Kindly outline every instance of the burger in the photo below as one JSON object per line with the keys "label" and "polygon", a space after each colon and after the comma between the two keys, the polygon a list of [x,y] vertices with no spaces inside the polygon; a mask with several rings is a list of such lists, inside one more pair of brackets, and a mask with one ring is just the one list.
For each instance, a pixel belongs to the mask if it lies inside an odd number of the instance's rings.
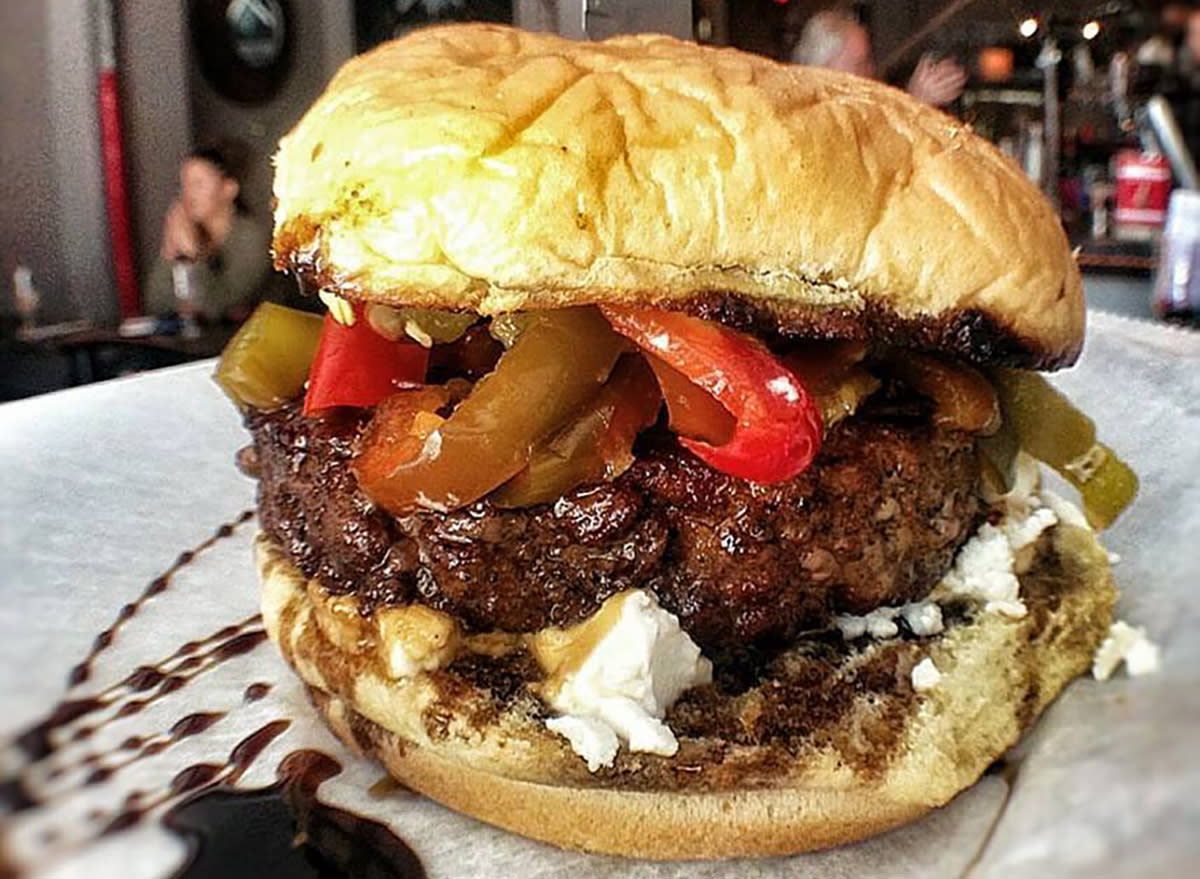
{"label": "burger", "polygon": [[[1132,498],[1137,479],[1096,436],[1094,425],[1036,373],[1071,365],[1082,347],[1085,313],[1079,273],[1054,211],[1016,166],[962,124],[878,82],[649,35],[582,43],[492,25],[426,28],[350,61],[280,146],[276,159],[274,258],[327,306],[323,317],[264,304],[225,351],[216,377],[242,408],[253,440],[238,461],[259,482],[257,558],[266,628],[332,731],[411,788],[475,818],[562,847],[648,858],[705,858],[789,853],[857,840],[916,819],[974,783],[1090,661],[1110,626],[1115,595],[1106,555],[1094,536]],[[1041,485],[1038,460],[1079,490],[1079,505]]]}

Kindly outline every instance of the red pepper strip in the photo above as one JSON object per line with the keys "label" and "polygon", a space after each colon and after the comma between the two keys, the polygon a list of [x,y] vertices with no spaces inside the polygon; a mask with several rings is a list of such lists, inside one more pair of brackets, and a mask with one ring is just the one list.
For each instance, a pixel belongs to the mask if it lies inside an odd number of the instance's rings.
{"label": "red pepper strip", "polygon": [[670,429],[677,434],[718,446],[725,444],[732,438],[736,427],[736,420],[715,397],[695,384],[682,373],[658,357],[647,353],[645,358],[652,369],[668,408]]}
{"label": "red pepper strip", "polygon": [[800,381],[757,340],[718,324],[675,312],[633,307],[601,306],[613,328],[664,361],[716,398],[738,422],[729,441],[717,446],[689,437],[679,437],[680,443],[707,464],[725,473],[762,484],[792,479],[808,467],[820,449],[823,427],[820,411]]}
{"label": "red pepper strip", "polygon": [[304,414],[311,415],[337,406],[372,407],[405,386],[424,383],[430,352],[417,343],[391,341],[376,332],[359,313],[353,326],[348,327],[338,322],[330,314],[325,316],[305,395]]}

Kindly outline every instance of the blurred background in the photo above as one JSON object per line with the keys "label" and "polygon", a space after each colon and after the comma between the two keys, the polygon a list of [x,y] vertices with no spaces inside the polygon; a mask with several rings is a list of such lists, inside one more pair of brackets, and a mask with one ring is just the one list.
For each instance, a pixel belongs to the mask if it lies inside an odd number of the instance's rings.
{"label": "blurred background", "polygon": [[[205,260],[223,270],[215,245],[182,258],[166,244],[180,196],[181,168],[198,147],[215,149],[199,164],[230,182],[248,229],[269,230],[273,149],[345,60],[411,28],[447,20],[486,20],[595,40],[621,32],[656,31],[792,61],[813,44],[832,67],[858,27],[870,53],[870,73],[911,91],[926,73],[948,92],[930,101],[965,119],[1022,165],[1057,204],[1086,271],[1089,300],[1095,305],[1145,318],[1194,322],[1191,260],[1200,222],[1187,146],[1200,140],[1200,66],[1189,47],[1189,28],[1200,53],[1200,18],[1192,4],[1029,0],[882,0],[836,5],[804,0],[56,0],[23,0],[0,5],[0,401],[217,353],[254,298],[296,299],[293,281],[251,271],[253,290],[217,312],[188,305],[189,270]],[[150,288],[166,282],[177,300],[156,308]],[[833,27],[804,35],[815,15],[832,10]]]}

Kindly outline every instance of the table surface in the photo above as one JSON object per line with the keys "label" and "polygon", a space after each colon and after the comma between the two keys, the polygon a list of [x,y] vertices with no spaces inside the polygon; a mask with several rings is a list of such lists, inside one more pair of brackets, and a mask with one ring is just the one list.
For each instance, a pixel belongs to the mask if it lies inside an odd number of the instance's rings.
{"label": "table surface", "polygon": [[[1094,313],[1087,348],[1079,366],[1055,380],[1097,420],[1100,432],[1142,475],[1143,496],[1104,542],[1120,555],[1121,615],[1146,627],[1164,649],[1164,671],[1152,678],[1076,682],[1033,733],[1020,782],[1011,789],[992,776],[928,819],[868,843],[811,856],[758,862],[752,872],[757,876],[960,875],[989,838],[973,876],[1183,875],[1200,855],[1200,762],[1194,742],[1200,733],[1200,485],[1200,336]],[[233,467],[234,452],[248,441],[237,414],[210,379],[212,363],[198,363],[0,406],[0,669],[0,736],[31,724],[63,694],[65,677],[119,608],[169,565],[181,549],[199,544],[219,526],[254,504],[254,485]],[[546,875],[721,876],[728,868],[637,864],[559,852],[509,836],[421,801],[386,817],[421,853],[430,875]],[[164,648],[186,629],[203,632],[255,607],[255,579],[248,556],[251,525],[208,554],[188,579],[148,607],[146,621],[119,633],[113,651],[122,661]],[[112,859],[96,863],[87,875],[161,875],[182,856],[177,842],[135,834],[111,840]],[[285,682],[281,662],[267,648],[252,653],[225,686],[239,695],[250,675],[277,676],[281,702],[299,718],[307,712],[297,688]],[[378,773],[346,756],[345,784],[328,783],[333,800],[368,804],[360,792]],[[330,744],[318,726],[297,720],[291,736]],[[267,767],[255,779],[271,780]]]}
{"label": "table surface", "polygon": [[213,357],[219,354],[238,328],[225,325],[203,327],[199,335],[192,338],[186,337],[179,333],[168,334],[162,333],[140,336],[124,336],[116,328],[96,326],[79,329],[31,343],[66,351],[79,348],[103,346],[119,346],[149,348],[176,353],[196,359]]}

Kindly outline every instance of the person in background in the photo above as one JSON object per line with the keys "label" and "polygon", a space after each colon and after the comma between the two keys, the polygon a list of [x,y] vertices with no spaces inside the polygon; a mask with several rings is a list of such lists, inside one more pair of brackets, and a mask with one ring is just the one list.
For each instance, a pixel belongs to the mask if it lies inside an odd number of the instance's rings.
{"label": "person in background", "polygon": [[[224,154],[215,148],[193,150],[183,161],[180,170],[180,192],[165,215],[159,259],[150,275],[147,291],[148,312],[158,314],[176,311],[184,315],[210,321],[244,319],[257,301],[271,268],[268,231],[243,209],[240,199],[240,185]],[[187,269],[187,298],[178,298],[178,265]]]}
{"label": "person in background", "polygon": [[1200,7],[1190,9],[1185,22],[1183,43],[1185,54],[1185,66],[1191,71],[1200,71]]}
{"label": "person in background", "polygon": [[1184,136],[1187,147],[1194,161],[1200,162],[1200,8],[1191,8],[1184,19],[1180,50],[1176,59],[1174,75],[1165,77],[1160,89],[1170,102]]}
{"label": "person in background", "polygon": [[[865,28],[849,14],[838,10],[826,10],[814,14],[808,21],[791,53],[792,63],[840,70],[866,77],[873,77],[875,72],[870,38]],[[920,100],[936,106],[947,105],[959,97],[966,83],[966,73],[960,65],[949,59],[937,60],[926,54],[919,61],[906,87],[909,93]]]}
{"label": "person in background", "polygon": [[1170,71],[1178,66],[1186,66],[1186,58],[1181,57],[1181,48],[1184,43],[1192,8],[1189,3],[1167,2],[1161,7],[1155,32],[1140,45],[1134,59],[1143,67],[1155,67]]}

